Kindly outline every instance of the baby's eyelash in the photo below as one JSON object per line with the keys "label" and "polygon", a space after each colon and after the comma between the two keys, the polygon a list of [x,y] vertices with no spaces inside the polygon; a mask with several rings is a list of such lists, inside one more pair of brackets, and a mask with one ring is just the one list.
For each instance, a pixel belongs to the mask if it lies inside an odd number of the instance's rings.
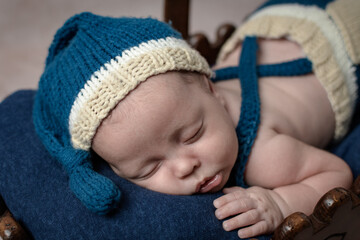
{"label": "baby's eyelash", "polygon": [[196,142],[194,141],[198,140],[201,135],[203,131],[203,121],[202,121],[200,126],[199,128],[192,137],[187,140],[186,139],[186,144],[190,144]]}
{"label": "baby's eyelash", "polygon": [[152,171],[150,171],[140,178],[143,180],[147,179],[153,176],[157,171],[160,167],[162,162],[161,161],[157,161],[159,162],[155,165],[155,167],[150,170]]}

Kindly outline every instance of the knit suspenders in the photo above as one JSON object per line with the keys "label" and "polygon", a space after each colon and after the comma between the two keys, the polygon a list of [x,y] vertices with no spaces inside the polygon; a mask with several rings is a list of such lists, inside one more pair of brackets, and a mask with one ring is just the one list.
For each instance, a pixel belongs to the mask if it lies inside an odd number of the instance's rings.
{"label": "knit suspenders", "polygon": [[240,118],[236,128],[236,135],[237,133],[239,147],[237,160],[233,169],[229,183],[231,185],[235,184],[242,187],[248,187],[244,180],[244,170],[255,139],[260,121],[260,100],[258,88],[258,77],[275,76],[291,76],[308,74],[312,72],[312,63],[306,58],[296,60],[277,64],[257,65],[257,51],[258,47],[256,37],[251,36],[244,39],[242,47],[242,52],[240,57],[238,66],[219,69],[215,71],[215,77],[211,79],[214,82],[236,78],[240,79],[240,82],[242,90],[242,100]]}

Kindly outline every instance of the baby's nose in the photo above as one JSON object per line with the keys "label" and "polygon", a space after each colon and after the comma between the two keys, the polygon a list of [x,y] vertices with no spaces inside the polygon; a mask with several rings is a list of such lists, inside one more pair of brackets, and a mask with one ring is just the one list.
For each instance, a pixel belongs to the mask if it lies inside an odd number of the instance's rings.
{"label": "baby's nose", "polygon": [[179,159],[174,159],[174,174],[179,178],[184,178],[190,175],[201,165],[199,160],[196,158],[177,158]]}

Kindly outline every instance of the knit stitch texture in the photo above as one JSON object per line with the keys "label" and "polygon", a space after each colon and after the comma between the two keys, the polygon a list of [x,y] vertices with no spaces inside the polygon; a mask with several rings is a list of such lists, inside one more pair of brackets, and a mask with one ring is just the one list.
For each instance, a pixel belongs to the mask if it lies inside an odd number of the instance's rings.
{"label": "knit stitch texture", "polygon": [[33,119],[36,131],[49,153],[57,159],[68,172],[70,187],[78,198],[91,210],[100,214],[104,214],[117,207],[122,193],[113,182],[94,171],[91,160],[91,143],[98,127],[116,105],[131,91],[142,82],[152,76],[174,70],[194,71],[210,76],[212,73],[205,59],[196,51],[190,48],[177,32],[167,24],[151,18],[115,18],[99,16],[89,13],[82,13],[72,17],[58,30],[50,47],[44,72],[41,77],[33,108]]}
{"label": "knit stitch texture", "polygon": [[353,0],[269,0],[251,15],[246,23],[237,29],[233,35],[224,45],[219,54],[218,61],[223,59],[247,36],[253,36],[276,39],[285,38],[292,40],[300,45],[306,57],[311,61],[314,73],[319,81],[326,91],[331,105],[335,115],[336,126],[334,136],[334,141],[339,141],[345,136],[348,131],[355,108],[359,98],[358,81],[356,70],[359,66],[360,38],[360,15],[357,13],[360,8],[360,1]]}

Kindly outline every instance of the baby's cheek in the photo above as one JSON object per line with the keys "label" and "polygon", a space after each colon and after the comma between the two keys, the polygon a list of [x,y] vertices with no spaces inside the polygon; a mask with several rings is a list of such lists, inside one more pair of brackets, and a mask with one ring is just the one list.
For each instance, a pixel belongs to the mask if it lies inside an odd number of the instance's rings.
{"label": "baby's cheek", "polygon": [[223,146],[222,146],[228,156],[227,157],[231,163],[232,160],[234,164],[235,161],[237,156],[238,150],[238,140],[236,134],[235,129],[231,128],[232,129],[228,129],[225,133],[222,140]]}
{"label": "baby's cheek", "polygon": [[134,183],[144,188],[157,192],[168,194],[172,194],[176,195],[183,194],[187,195],[192,193],[189,191],[187,192],[179,182],[177,182],[171,174],[165,172],[165,170],[161,170],[155,174],[151,177],[147,179],[141,180],[131,181]]}
{"label": "baby's cheek", "polygon": [[235,130],[230,131],[230,129],[226,129],[222,131],[221,130],[217,132],[212,139],[213,139],[211,143],[208,147],[209,154],[214,158],[213,160],[223,168],[232,168],[235,163],[237,156],[238,148],[238,144],[235,132]]}

